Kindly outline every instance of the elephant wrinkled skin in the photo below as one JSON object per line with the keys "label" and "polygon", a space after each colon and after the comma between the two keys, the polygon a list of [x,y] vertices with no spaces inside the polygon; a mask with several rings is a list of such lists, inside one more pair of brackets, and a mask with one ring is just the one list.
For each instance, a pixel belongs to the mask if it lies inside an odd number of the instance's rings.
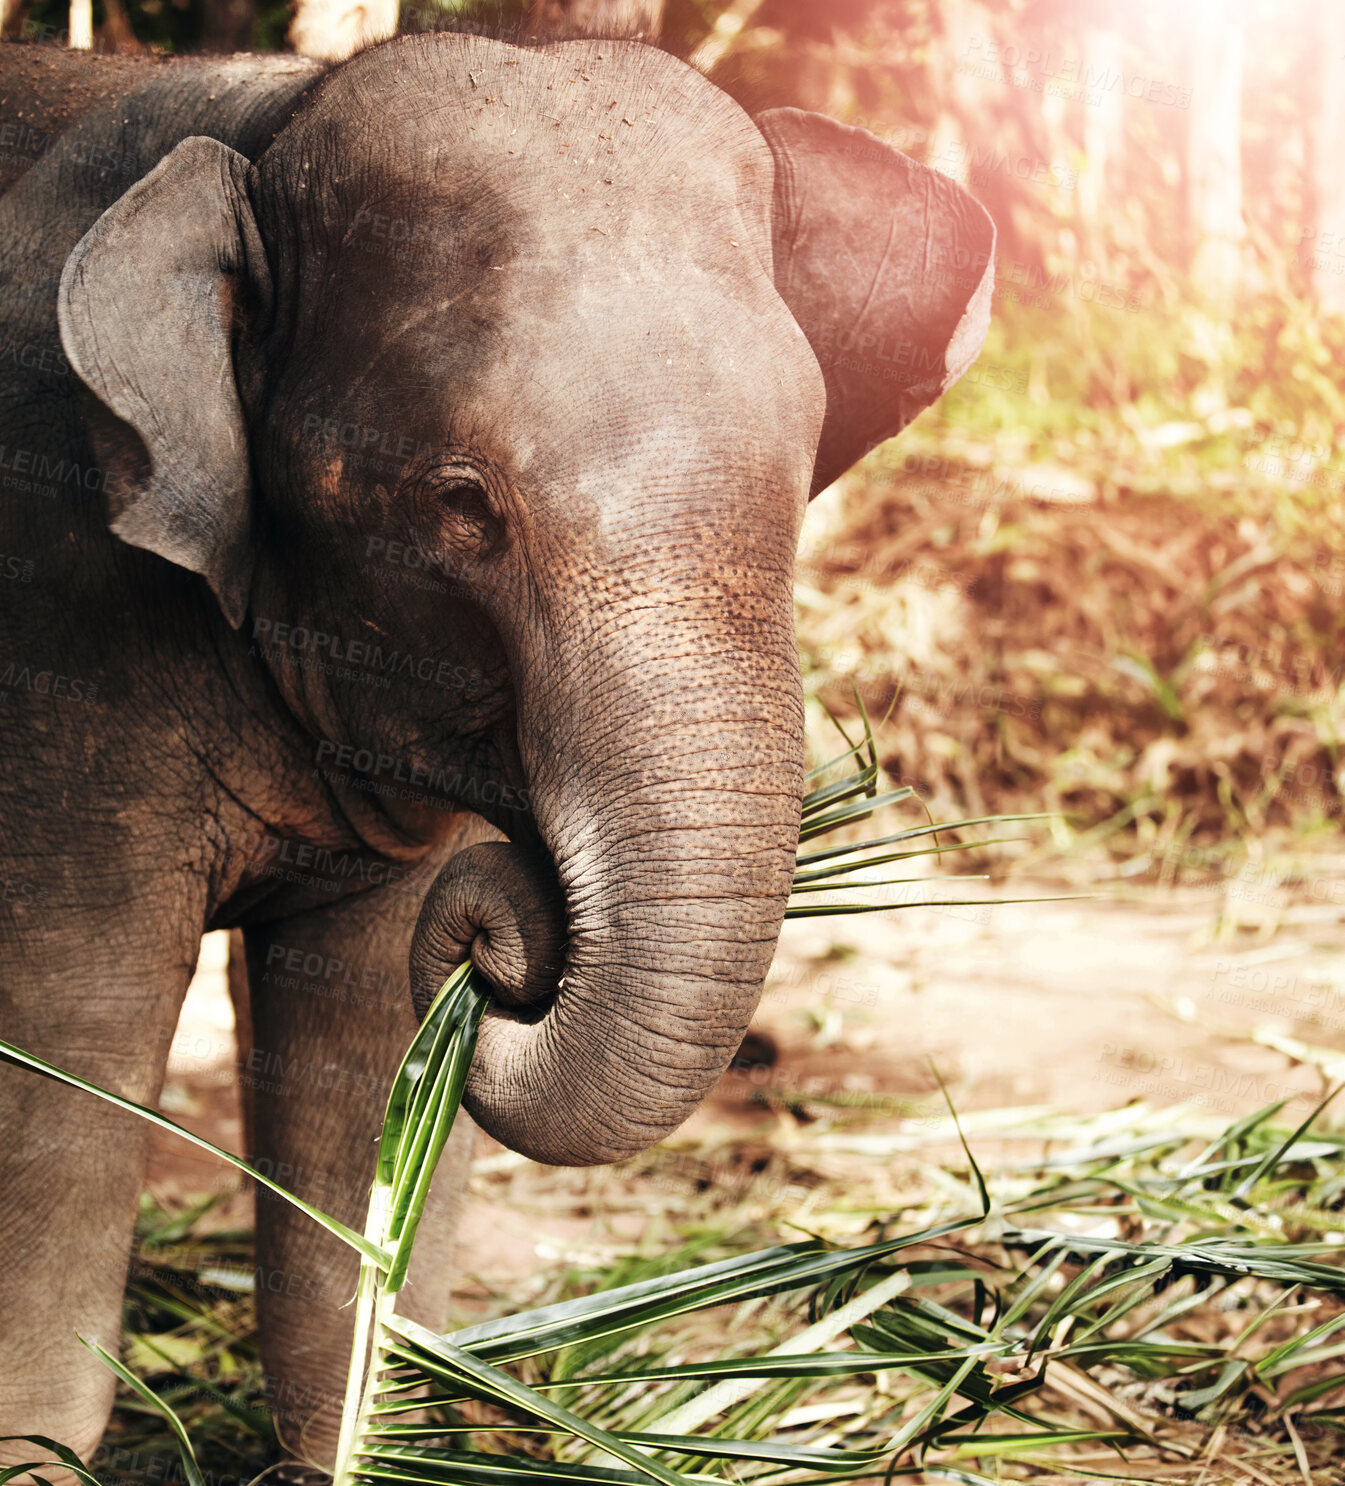
{"label": "elephant wrinkled skin", "polygon": [[[498,988],[467,1094],[471,1115],[514,1150],[557,1164],[616,1161],[664,1137],[696,1107],[734,1054],[760,994],[789,894],[803,785],[802,700],[792,617],[792,561],[806,499],[932,401],[977,355],[987,324],[993,229],[965,192],[862,132],[788,108],[754,118],[682,62],[634,42],[574,41],[536,48],[446,33],[391,41],[334,67],[279,59],[105,60],[13,46],[0,51],[0,92],[26,132],[6,160],[0,222],[0,1033],[133,1099],[152,1102],[203,931],[242,927],[251,988],[252,1044],[239,1058],[255,1150],[308,1199],[358,1224],[387,1079],[445,971],[471,952]],[[61,1087],[0,1066],[0,1433],[42,1432],[88,1452],[104,1428],[113,1385],[74,1332],[114,1344],[146,1137],[132,1120]],[[259,1200],[257,1293],[272,1406],[287,1445],[317,1461],[330,1458],[354,1270],[347,1253],[270,1200]],[[457,1171],[447,1170],[408,1293],[419,1316],[442,1325]]]}

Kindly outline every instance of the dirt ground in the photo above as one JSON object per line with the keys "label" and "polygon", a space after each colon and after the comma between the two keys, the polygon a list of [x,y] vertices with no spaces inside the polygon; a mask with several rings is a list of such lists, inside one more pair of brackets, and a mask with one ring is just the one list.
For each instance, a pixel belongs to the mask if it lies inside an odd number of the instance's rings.
{"label": "dirt ground", "polygon": [[[848,1154],[850,1178],[877,1162],[894,1182],[943,1108],[932,1066],[937,1068],[971,1131],[996,1126],[990,1111],[1094,1113],[1141,1101],[1158,1108],[1179,1105],[1225,1119],[1286,1099],[1285,1119],[1302,1119],[1327,1085],[1345,1078],[1345,859],[1321,858],[1291,892],[1251,871],[1218,887],[1163,890],[1111,885],[1084,901],[904,909],[893,914],[788,923],[755,1027],[769,1032],[780,1049],[775,1065],[729,1072],[710,1101],[672,1140],[678,1151],[788,1147],[802,1129]],[[555,1262],[592,1257],[668,1223],[671,1187],[625,1173],[622,1181],[537,1168],[483,1139],[460,1250],[462,1299],[506,1292]],[[241,1149],[223,936],[209,936],[173,1047],[162,1107],[183,1123],[231,1149]],[[162,1201],[237,1187],[230,1169],[168,1135],[157,1135],[149,1186]],[[1060,887],[1016,883],[995,896],[1047,896]],[[236,1191],[218,1217],[246,1221],[248,1197]],[[864,1112],[863,1134],[846,1137],[845,1113]],[[695,1211],[695,1190],[676,1189],[682,1214]]]}

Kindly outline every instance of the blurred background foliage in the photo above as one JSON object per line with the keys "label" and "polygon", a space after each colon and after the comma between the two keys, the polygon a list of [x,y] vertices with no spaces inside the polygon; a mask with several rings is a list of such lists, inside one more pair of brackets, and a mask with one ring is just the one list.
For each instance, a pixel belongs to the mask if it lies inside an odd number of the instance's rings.
{"label": "blurred background foliage", "polygon": [[[278,0],[92,0],[92,45],[173,52],[298,44],[313,55],[341,55],[365,36],[450,26],[538,35],[625,25],[690,60],[752,110],[788,103],[829,113],[964,181],[992,212],[999,236],[994,328],[980,361],[958,389],[814,504],[800,568],[800,634],[809,693],[842,715],[853,713],[855,689],[878,718],[884,767],[949,811],[1050,808],[1070,813],[1058,845],[1103,847],[1089,857],[1171,880],[1202,876],[1280,832],[1299,845],[1338,828],[1345,788],[1342,616],[1345,611],[1341,353],[1345,345],[1345,6],[1325,0],[787,0],[404,0],[299,0],[299,17]],[[7,34],[61,43],[75,19],[67,0],[8,0]]]}

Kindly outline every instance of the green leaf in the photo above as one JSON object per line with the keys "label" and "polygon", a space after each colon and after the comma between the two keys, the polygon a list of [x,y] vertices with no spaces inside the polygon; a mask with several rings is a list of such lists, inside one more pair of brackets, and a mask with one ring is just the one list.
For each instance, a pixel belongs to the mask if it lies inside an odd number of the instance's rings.
{"label": "green leaf", "polygon": [[80,1336],[79,1341],[97,1357],[127,1386],[166,1419],[177,1441],[188,1486],[204,1486],[204,1481],[193,1449],[183,1424],[174,1411],[141,1380],[128,1370],[121,1362],[98,1343]]}
{"label": "green leaf", "polygon": [[1288,1152],[1306,1132],[1328,1105],[1337,1097],[1344,1085],[1338,1085],[1330,1090],[1287,1139],[1271,1150],[1239,1185],[1233,1194],[1237,1198],[1245,1198],[1260,1180],[1277,1167]]}
{"label": "green leaf", "polygon": [[[101,1486],[97,1479],[72,1450],[47,1436],[34,1434],[0,1436],[0,1443],[19,1442],[35,1445],[57,1456],[58,1461],[87,1486]],[[57,1462],[43,1460],[17,1464],[0,1470],[0,1486],[28,1471],[50,1467]]]}
{"label": "green leaf", "polygon": [[1108,1430],[1077,1430],[1063,1428],[1053,1430],[995,1434],[980,1432],[971,1437],[940,1435],[938,1442],[940,1449],[951,1448],[958,1458],[1002,1457],[1064,1445],[1090,1443],[1103,1441],[1122,1442],[1135,1438],[1130,1431]]}
{"label": "green leaf", "polygon": [[[781,1441],[732,1439],[715,1436],[674,1435],[635,1431],[613,1430],[614,1435],[630,1444],[670,1451],[695,1458],[756,1461],[832,1471],[846,1470],[880,1461],[887,1453],[884,1449],[844,1450],[810,1448]],[[381,1454],[384,1448],[382,1439],[432,1438],[449,1433],[440,1425],[428,1423],[417,1425],[395,1425],[383,1427],[373,1448]],[[479,1431],[480,1426],[464,1426],[461,1432]],[[537,1432],[556,1434],[560,1432],[548,1427]]]}
{"label": "green leaf", "polygon": [[436,1334],[403,1317],[393,1316],[387,1322],[388,1328],[402,1343],[388,1348],[389,1355],[450,1382],[460,1379],[472,1385],[479,1393],[503,1405],[559,1426],[634,1468],[641,1475],[664,1486],[679,1486],[687,1479],[586,1420]]}
{"label": "green leaf", "polygon": [[[384,1285],[390,1292],[400,1289],[407,1273],[415,1235],[427,1200],[431,1181],[461,1103],[482,1017],[489,1003],[489,987],[468,962],[451,976],[430,1010],[437,1014],[435,1023],[422,1027],[396,1079],[380,1144],[378,1169],[381,1173],[390,1163],[393,1173],[388,1236],[395,1248]],[[398,1130],[395,1116],[400,1108],[406,1078],[415,1080],[407,1119]],[[391,1163],[385,1162],[385,1145],[394,1145]]]}
{"label": "green leaf", "polygon": [[862,843],[821,849],[801,854],[797,858],[797,866],[810,867],[816,863],[864,852],[882,846],[893,845],[944,831],[958,830],[986,824],[995,825],[1056,818],[1049,813],[1030,813],[979,817],[918,826]]}
{"label": "green leaf", "polygon": [[909,787],[903,787],[841,805],[825,814],[805,819],[800,826],[799,839],[803,841],[835,829],[843,825],[867,819],[877,810],[911,798],[915,791]]}
{"label": "green leaf", "polygon": [[938,1361],[954,1361],[969,1356],[1003,1355],[1012,1344],[993,1340],[972,1346],[935,1351],[894,1353],[859,1349],[839,1352],[719,1359],[693,1363],[657,1365],[606,1374],[581,1375],[537,1386],[550,1390],[613,1383],[646,1382],[690,1379],[855,1377],[892,1369],[903,1369]]}
{"label": "green leaf", "polygon": [[814,1286],[908,1248],[972,1228],[986,1217],[987,1207],[981,1212],[858,1249],[828,1250],[816,1241],[784,1246],[517,1315],[450,1334],[448,1340],[479,1357],[499,1363],[516,1360],[621,1330],[641,1328],[686,1312]]}
{"label": "green leaf", "polygon": [[840,862],[827,867],[796,871],[793,881],[795,891],[821,880],[866,870],[889,863],[976,849],[991,845],[1014,843],[1026,839],[1021,837],[999,837],[986,840],[961,842],[917,848],[913,850],[884,853],[861,862]]}

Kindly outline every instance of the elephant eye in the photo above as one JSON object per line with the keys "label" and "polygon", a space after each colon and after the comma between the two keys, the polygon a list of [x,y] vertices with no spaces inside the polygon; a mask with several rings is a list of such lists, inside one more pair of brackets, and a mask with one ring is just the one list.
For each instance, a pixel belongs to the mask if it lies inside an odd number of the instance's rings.
{"label": "elephant eye", "polygon": [[503,524],[487,491],[478,480],[456,472],[435,490],[435,500],[449,529],[452,540],[476,557],[485,557],[495,550],[503,540]]}
{"label": "elephant eye", "polygon": [[480,486],[473,481],[459,480],[448,485],[443,494],[443,508],[457,520],[482,525],[495,519],[488,496]]}

